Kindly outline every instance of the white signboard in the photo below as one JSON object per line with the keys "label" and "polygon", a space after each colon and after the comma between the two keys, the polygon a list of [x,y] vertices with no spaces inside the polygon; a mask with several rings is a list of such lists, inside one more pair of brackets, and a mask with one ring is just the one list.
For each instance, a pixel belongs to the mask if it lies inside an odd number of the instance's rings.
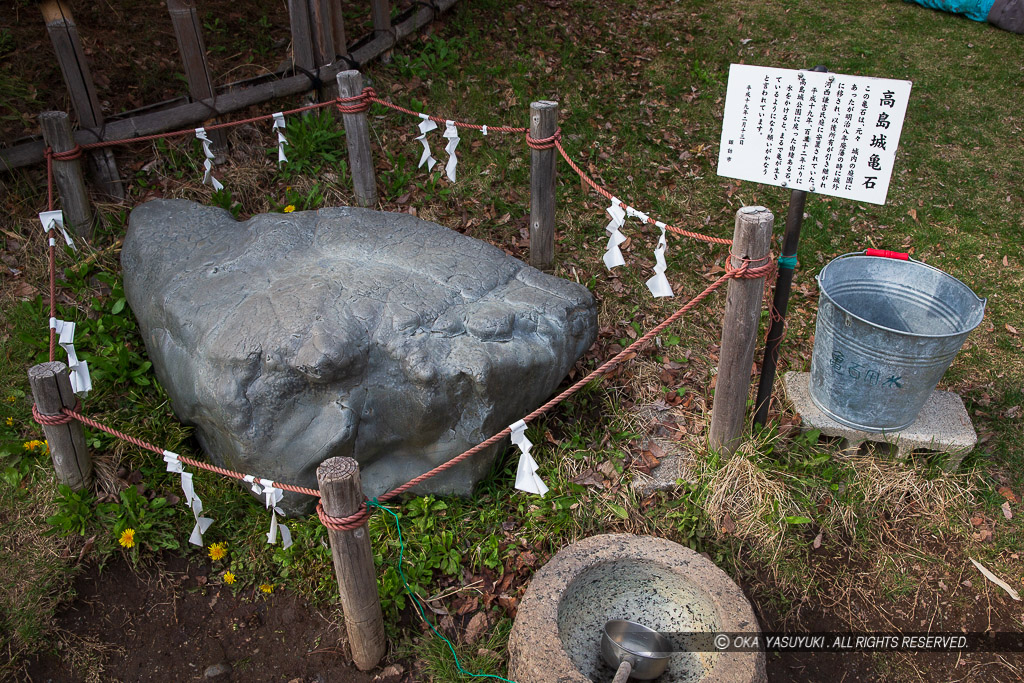
{"label": "white signboard", "polygon": [[730,69],[718,167],[718,175],[884,205],[912,84],[906,81],[732,64]]}

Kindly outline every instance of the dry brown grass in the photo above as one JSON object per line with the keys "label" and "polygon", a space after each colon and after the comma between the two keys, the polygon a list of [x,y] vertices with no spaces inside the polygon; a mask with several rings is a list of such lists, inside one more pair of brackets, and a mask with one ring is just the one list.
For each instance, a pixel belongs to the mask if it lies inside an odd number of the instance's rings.
{"label": "dry brown grass", "polygon": [[787,528],[785,517],[796,513],[796,506],[786,486],[770,476],[749,459],[753,445],[748,441],[721,467],[702,478],[709,493],[704,507],[718,532],[730,534],[756,547],[767,556],[776,558],[781,551]]}

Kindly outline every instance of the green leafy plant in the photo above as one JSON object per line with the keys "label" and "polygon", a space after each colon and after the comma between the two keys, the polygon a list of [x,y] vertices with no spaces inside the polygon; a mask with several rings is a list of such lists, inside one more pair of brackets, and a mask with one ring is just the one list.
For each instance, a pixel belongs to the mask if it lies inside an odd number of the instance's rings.
{"label": "green leafy plant", "polygon": [[[278,174],[280,178],[287,180],[300,175],[314,175],[329,169],[344,177],[347,173],[347,154],[343,130],[333,113],[323,110],[300,116],[288,117],[285,133],[288,141],[285,150],[288,160],[279,167]],[[267,150],[267,154],[276,160],[278,151],[276,144]]]}
{"label": "green leafy plant", "polygon": [[446,72],[455,65],[466,48],[466,39],[455,37],[446,39],[435,36],[430,36],[425,40],[419,53],[411,56],[405,53],[397,53],[394,58],[395,65],[402,76],[406,79],[416,77],[424,80]]}
{"label": "green leafy plant", "polygon": [[215,190],[211,195],[211,203],[230,212],[233,217],[238,220],[241,211],[241,207],[240,203],[234,201],[230,190],[225,188],[220,190]]}
{"label": "green leafy plant", "polygon": [[183,523],[179,512],[173,507],[169,505],[166,498],[158,496],[148,501],[133,485],[120,493],[120,503],[104,503],[99,506],[98,514],[106,518],[110,522],[116,539],[123,538],[126,530],[132,530],[130,546],[125,546],[133,563],[138,561],[142,549],[151,552],[162,550],[179,550],[182,546],[180,539],[183,533],[187,533],[188,522]]}
{"label": "green leafy plant", "polygon": [[56,500],[58,511],[47,519],[47,523],[52,527],[46,534],[59,534],[63,536],[78,535],[84,535],[96,520],[96,514],[93,503],[95,499],[90,490],[73,491],[66,484],[59,484],[58,489],[58,495]]}

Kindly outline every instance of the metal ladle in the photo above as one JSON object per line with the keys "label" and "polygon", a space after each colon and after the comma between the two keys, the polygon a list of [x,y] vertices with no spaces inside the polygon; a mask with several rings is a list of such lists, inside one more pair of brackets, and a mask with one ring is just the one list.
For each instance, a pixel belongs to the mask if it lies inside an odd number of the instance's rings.
{"label": "metal ladle", "polygon": [[612,683],[625,683],[631,677],[638,680],[652,680],[662,675],[666,669],[671,651],[671,645],[667,638],[657,631],[637,623],[626,620],[610,620],[604,625],[602,641],[602,654],[606,663],[617,670]]}

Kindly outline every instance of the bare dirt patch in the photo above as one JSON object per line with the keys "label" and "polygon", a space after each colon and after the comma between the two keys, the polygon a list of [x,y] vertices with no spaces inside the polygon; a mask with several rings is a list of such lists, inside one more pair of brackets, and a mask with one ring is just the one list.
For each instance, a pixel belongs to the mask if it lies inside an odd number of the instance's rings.
{"label": "bare dirt patch", "polygon": [[[43,654],[28,663],[25,672],[28,680],[67,683],[97,680],[108,681],[277,681],[297,683],[370,682],[373,677],[352,668],[339,607],[317,609],[294,595],[278,591],[267,595],[254,588],[233,593],[229,587],[210,583],[204,566],[188,565],[181,558],[169,557],[155,572],[138,572],[120,558],[101,572],[95,565],[80,575],[74,585],[78,597],[58,615],[57,622],[62,637],[55,654]],[[213,677],[211,667],[217,667],[225,673]]]}

